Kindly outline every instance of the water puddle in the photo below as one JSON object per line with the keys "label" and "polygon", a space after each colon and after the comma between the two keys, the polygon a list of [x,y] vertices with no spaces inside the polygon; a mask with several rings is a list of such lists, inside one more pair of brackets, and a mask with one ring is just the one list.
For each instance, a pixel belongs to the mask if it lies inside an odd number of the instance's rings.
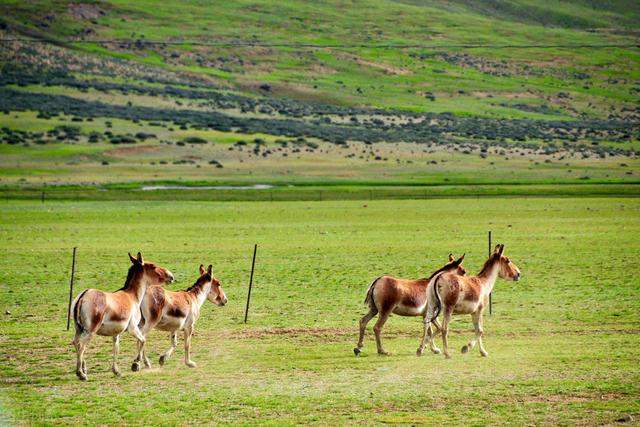
{"label": "water puddle", "polygon": [[249,186],[189,186],[167,185],[144,186],[139,189],[143,191],[166,190],[262,190],[271,189],[275,187],[273,185],[263,184],[256,184]]}

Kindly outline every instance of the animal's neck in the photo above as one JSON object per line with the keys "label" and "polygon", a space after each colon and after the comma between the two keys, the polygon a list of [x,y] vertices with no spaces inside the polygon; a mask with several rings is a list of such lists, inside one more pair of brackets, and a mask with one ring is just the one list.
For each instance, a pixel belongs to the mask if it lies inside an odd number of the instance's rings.
{"label": "animal's neck", "polygon": [[211,287],[211,283],[210,282],[203,285],[199,286],[192,290],[192,293],[195,297],[198,307],[201,307],[206,299]]}
{"label": "animal's neck", "polygon": [[146,280],[142,277],[136,277],[136,280],[132,281],[127,287],[126,290],[133,295],[137,301],[141,301],[146,291],[148,285]]}
{"label": "animal's neck", "polygon": [[142,300],[148,284],[144,276],[143,271],[133,271],[128,277],[124,287],[125,291],[133,295],[135,299],[139,302]]}
{"label": "animal's neck", "polygon": [[484,267],[477,277],[481,280],[482,289],[485,294],[491,293],[498,276],[500,267],[499,260],[492,259],[488,261],[489,264]]}

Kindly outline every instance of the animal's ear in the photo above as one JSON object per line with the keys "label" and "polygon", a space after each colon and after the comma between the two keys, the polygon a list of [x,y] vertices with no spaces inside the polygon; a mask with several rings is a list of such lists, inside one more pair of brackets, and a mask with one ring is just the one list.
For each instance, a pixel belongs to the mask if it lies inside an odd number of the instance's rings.
{"label": "animal's ear", "polygon": [[494,249],[494,253],[498,253],[500,251],[501,245],[502,244],[497,244]]}
{"label": "animal's ear", "polygon": [[204,264],[200,264],[199,268],[199,272],[201,276],[205,274]]}
{"label": "animal's ear", "polygon": [[462,263],[466,254],[466,253],[462,255],[459,259],[455,261],[455,263],[458,267]]}
{"label": "animal's ear", "polygon": [[501,257],[504,251],[504,244],[498,245],[499,247],[498,253]]}
{"label": "animal's ear", "polygon": [[130,254],[132,253],[128,253],[130,260],[133,264],[139,263],[137,262],[139,261]]}
{"label": "animal's ear", "polygon": [[450,253],[448,257],[449,261],[449,262],[453,262],[455,259],[451,253]]}
{"label": "animal's ear", "polygon": [[212,265],[209,265],[207,269],[207,272],[211,277],[212,273]]}

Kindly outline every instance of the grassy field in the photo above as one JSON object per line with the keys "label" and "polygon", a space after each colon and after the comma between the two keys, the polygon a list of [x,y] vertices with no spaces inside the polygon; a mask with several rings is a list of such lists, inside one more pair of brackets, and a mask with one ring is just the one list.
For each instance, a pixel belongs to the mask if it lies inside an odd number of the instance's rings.
{"label": "grassy field", "polygon": [[[158,0],[127,1],[5,0],[0,2],[0,256],[0,425],[55,424],[419,424],[608,425],[625,416],[640,417],[640,373],[637,354],[640,337],[638,274],[640,253],[640,54],[638,48],[639,2],[627,0],[477,0],[230,1]],[[89,287],[115,291],[123,284],[129,263],[126,253],[141,250],[145,257],[171,269],[178,279],[171,289],[185,289],[195,281],[198,265],[211,263],[231,302],[223,308],[204,306],[192,347],[197,369],[184,367],[182,349],[161,369],[156,358],[169,345],[165,334],[153,332],[148,343],[154,367],[135,374],[129,371],[135,347],[131,336],[124,337],[119,359],[124,375],[115,379],[110,371],[111,339],[96,338],[89,348],[89,382],[77,381],[70,333],[65,331],[71,247],[79,247],[76,294]],[[415,356],[422,325],[418,319],[392,317],[383,334],[390,357],[377,357],[370,328],[362,357],[352,355],[366,288],[381,273],[418,279],[444,264],[448,253],[467,253],[465,268],[476,273],[486,257],[488,229],[524,274],[520,283],[498,282],[494,295],[494,314],[485,318],[485,344],[490,355]],[[242,323],[253,243],[260,244],[249,324]],[[472,336],[470,320],[455,319],[450,343],[456,351]]]}
{"label": "grassy field", "polygon": [[[0,202],[0,317],[0,422],[10,424],[181,424],[185,423],[336,424],[609,424],[625,414],[640,415],[640,374],[637,363],[639,336],[637,271],[640,252],[640,202],[635,198],[577,199],[547,199],[488,198],[420,201],[225,203],[197,202]],[[195,280],[198,264],[211,262],[229,297],[229,305],[220,309],[205,304],[194,340],[195,370],[183,366],[181,347],[166,366],[115,378],[109,371],[110,339],[96,338],[91,345],[88,358],[89,382],[81,383],[75,377],[71,333],[64,331],[71,247],[79,246],[76,292],[91,286],[111,291],[122,286],[128,265],[127,251],[141,250],[146,257],[173,270],[178,280],[171,288],[185,288]],[[390,357],[377,357],[370,328],[362,357],[353,357],[357,320],[366,311],[361,302],[371,280],[384,273],[405,277],[424,277],[444,262],[448,253],[468,253],[464,264],[470,272],[479,270],[487,252],[486,232],[490,228],[523,273],[521,282],[498,282],[494,294],[494,314],[485,319],[487,358],[456,352],[450,361],[436,355],[415,356],[420,330],[419,320],[393,316],[383,334]],[[249,324],[242,323],[252,244],[260,244]],[[471,321],[462,317],[453,322],[452,348],[459,349],[471,334]],[[154,361],[169,342],[164,334],[153,332],[148,343]],[[120,366],[128,369],[133,355],[133,338],[126,336],[121,348]]]}

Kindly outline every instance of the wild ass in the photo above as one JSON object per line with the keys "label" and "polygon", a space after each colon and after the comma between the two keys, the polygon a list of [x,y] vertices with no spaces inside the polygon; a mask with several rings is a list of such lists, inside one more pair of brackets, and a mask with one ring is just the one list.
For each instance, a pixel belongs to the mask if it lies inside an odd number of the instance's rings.
{"label": "wild ass", "polygon": [[113,337],[113,355],[112,370],[115,375],[120,375],[117,363],[120,335],[126,330],[140,340],[145,340],[138,328],[140,317],[140,303],[148,286],[169,283],[174,279],[173,275],[169,270],[149,262],[144,262],[139,251],[136,258],[129,254],[131,264],[124,286],[116,292],[106,292],[95,289],[88,289],[82,292],[76,299],[73,305],[73,313],[75,328],[75,335],[73,341],[77,354],[76,374],[80,380],[87,380],[87,370],[84,354],[88,344],[94,334]]}
{"label": "wild ass", "polygon": [[[379,317],[373,329],[375,334],[378,354],[383,355],[389,355],[383,348],[381,341],[381,330],[391,313],[403,316],[424,316],[424,330],[421,345],[417,352],[420,356],[424,349],[425,337],[432,334],[431,325],[432,318],[427,317],[428,293],[429,286],[434,276],[440,273],[454,271],[458,274],[465,275],[465,270],[461,265],[464,258],[464,254],[456,261],[450,253],[448,263],[432,274],[429,278],[414,280],[396,278],[389,276],[382,276],[373,281],[369,288],[364,302],[369,306],[369,312],[363,316],[359,323],[360,331],[358,343],[354,350],[356,356],[360,355],[363,344],[366,324],[379,313]],[[440,351],[431,343],[431,349],[435,354]]]}
{"label": "wild ass", "polygon": [[518,281],[520,277],[520,270],[508,257],[504,256],[504,245],[498,244],[495,248],[493,253],[488,259],[477,276],[461,276],[447,272],[439,274],[434,280],[434,290],[438,313],[441,309],[443,314],[442,327],[442,335],[445,358],[450,358],[448,347],[448,330],[452,314],[470,314],[474,325],[475,337],[461,348],[462,354],[472,350],[477,341],[479,345],[480,354],[485,357],[489,355],[483,347],[482,337],[483,333],[483,313],[488,303],[489,295],[491,293],[497,277]]}
{"label": "wild ass", "polygon": [[206,299],[219,306],[224,306],[227,302],[227,298],[218,279],[212,275],[212,264],[205,270],[203,265],[199,265],[200,276],[192,286],[185,290],[174,292],[166,290],[160,286],[153,286],[148,288],[141,306],[142,319],[140,323],[140,329],[143,339],[139,341],[138,354],[132,365],[132,370],[136,371],[140,370],[140,362],[144,361],[145,367],[151,367],[150,361],[144,353],[145,337],[151,329],[155,328],[165,331],[170,332],[171,346],[159,359],[159,364],[164,365],[165,361],[170,357],[177,345],[177,332],[180,330],[184,331],[185,349],[185,364],[189,367],[195,367],[196,363],[190,359],[191,338],[195,325],[200,313],[200,308]]}

